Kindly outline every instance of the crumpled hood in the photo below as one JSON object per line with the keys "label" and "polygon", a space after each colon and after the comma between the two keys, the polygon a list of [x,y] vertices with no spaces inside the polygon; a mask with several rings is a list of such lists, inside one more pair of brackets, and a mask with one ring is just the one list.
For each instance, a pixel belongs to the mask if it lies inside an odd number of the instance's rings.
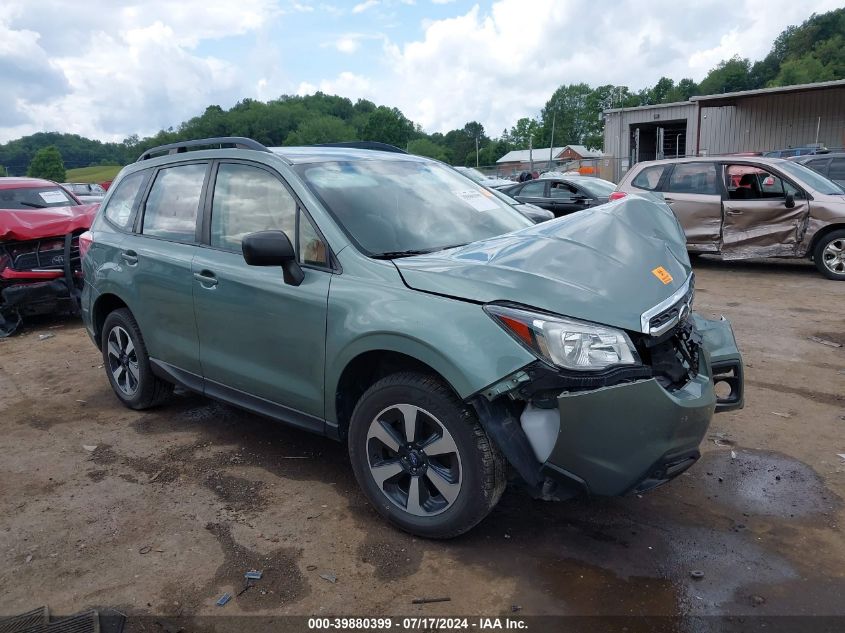
{"label": "crumpled hood", "polygon": [[95,203],[62,207],[52,207],[40,209],[0,209],[0,241],[23,241],[63,235],[77,230],[90,228],[100,204]]}
{"label": "crumpled hood", "polygon": [[[582,211],[518,231],[446,251],[394,260],[406,284],[415,289],[479,302],[508,301],[554,313],[640,332],[642,313],[668,298],[683,285],[691,270],[682,230],[669,207],[634,196],[628,196],[620,200]],[[664,276],[663,281],[653,271],[660,267],[671,275],[671,282]]]}

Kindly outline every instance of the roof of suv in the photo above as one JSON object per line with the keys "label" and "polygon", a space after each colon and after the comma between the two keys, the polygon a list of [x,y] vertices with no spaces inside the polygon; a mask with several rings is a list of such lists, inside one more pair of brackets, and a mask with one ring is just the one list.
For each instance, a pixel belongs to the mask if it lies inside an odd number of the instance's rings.
{"label": "roof of suv", "polygon": [[300,147],[273,147],[267,148],[272,152],[284,158],[294,164],[299,164],[335,161],[378,160],[398,160],[421,161],[428,160],[422,157],[405,153],[345,147],[308,146]]}
{"label": "roof of suv", "polygon": [[791,161],[781,158],[754,156],[722,155],[712,155],[696,157],[674,158],[650,161],[641,161],[636,164],[637,167],[650,165],[673,164],[697,162],[733,162],[744,163],[751,162],[760,164],[777,165]]}

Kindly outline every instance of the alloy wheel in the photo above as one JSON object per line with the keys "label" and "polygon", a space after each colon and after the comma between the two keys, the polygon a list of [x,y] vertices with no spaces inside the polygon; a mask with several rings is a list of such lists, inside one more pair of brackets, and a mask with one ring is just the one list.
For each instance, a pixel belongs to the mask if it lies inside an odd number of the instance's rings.
{"label": "alloy wheel", "polygon": [[116,385],[124,395],[131,397],[137,392],[140,381],[140,377],[137,354],[133,343],[127,331],[119,326],[114,326],[109,333],[107,341],[107,354],[109,369]]}
{"label": "alloy wheel", "polygon": [[822,261],[827,269],[836,274],[840,275],[845,273],[845,238],[837,238],[829,242],[826,246],[822,254]]}
{"label": "alloy wheel", "polygon": [[449,430],[431,413],[417,406],[408,404],[397,404],[384,409],[371,421],[367,436],[366,450],[370,472],[378,488],[394,505],[414,516],[434,516],[450,508],[460,493],[462,482],[461,460],[457,445]]}

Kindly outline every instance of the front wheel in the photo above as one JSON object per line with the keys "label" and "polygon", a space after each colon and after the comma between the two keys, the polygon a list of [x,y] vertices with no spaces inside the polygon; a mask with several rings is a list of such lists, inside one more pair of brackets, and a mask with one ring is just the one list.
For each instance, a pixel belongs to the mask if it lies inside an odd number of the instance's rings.
{"label": "front wheel", "polygon": [[432,538],[451,538],[469,530],[484,518],[497,503],[505,487],[505,461],[499,450],[489,439],[471,408],[459,400],[449,388],[436,378],[417,373],[403,372],[386,377],[370,387],[357,403],[350,422],[349,452],[356,479],[379,513],[401,529],[420,536]]}
{"label": "front wheel", "polygon": [[824,236],[817,245],[814,254],[814,262],[819,272],[830,279],[842,281],[845,281],[845,230],[836,230]]}

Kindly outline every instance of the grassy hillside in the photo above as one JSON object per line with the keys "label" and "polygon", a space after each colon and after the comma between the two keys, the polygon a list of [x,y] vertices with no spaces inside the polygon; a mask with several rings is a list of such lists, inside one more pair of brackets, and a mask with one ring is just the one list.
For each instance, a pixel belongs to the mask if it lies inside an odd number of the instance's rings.
{"label": "grassy hillside", "polygon": [[117,165],[111,165],[107,166],[96,166],[73,169],[66,170],[66,182],[100,182],[113,180],[123,166]]}

